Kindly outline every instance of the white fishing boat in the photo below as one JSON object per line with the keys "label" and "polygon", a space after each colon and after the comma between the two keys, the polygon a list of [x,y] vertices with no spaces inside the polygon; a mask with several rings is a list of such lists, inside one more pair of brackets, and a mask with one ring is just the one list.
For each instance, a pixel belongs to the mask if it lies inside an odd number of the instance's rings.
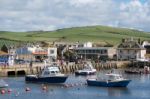
{"label": "white fishing boat", "polygon": [[58,66],[53,64],[54,65],[46,66],[45,67],[40,74],[36,75],[28,75],[25,77],[25,81],[28,82],[32,82],[39,83],[37,82],[42,83],[64,83],[68,77],[68,75],[62,74],[59,69]]}
{"label": "white fishing boat", "polygon": [[83,66],[85,67],[81,70],[79,70],[75,71],[75,75],[91,75],[96,74],[96,69],[94,69],[91,63],[87,63]]}
{"label": "white fishing boat", "polygon": [[104,79],[98,78],[93,78],[87,79],[87,83],[89,86],[93,86],[108,87],[126,87],[129,83],[130,81],[131,83],[131,80],[123,78],[122,75],[113,73],[109,73],[111,74],[106,74]]}

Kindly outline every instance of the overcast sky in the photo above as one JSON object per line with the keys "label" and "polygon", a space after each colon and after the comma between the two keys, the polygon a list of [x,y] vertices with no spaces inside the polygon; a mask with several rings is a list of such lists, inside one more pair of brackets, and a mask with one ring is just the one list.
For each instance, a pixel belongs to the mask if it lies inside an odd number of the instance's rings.
{"label": "overcast sky", "polygon": [[136,28],[137,29],[146,31],[150,31],[150,0],[0,0],[0,31],[22,31],[49,30],[54,30],[60,28],[76,27],[81,26],[103,25],[109,26],[120,27]]}

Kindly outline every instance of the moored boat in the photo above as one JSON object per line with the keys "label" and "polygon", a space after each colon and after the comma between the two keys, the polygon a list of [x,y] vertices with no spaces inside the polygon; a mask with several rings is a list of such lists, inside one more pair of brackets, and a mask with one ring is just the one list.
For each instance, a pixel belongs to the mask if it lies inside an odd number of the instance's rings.
{"label": "moored boat", "polygon": [[79,70],[75,71],[75,75],[91,75],[96,74],[96,69],[94,69],[91,63],[87,63],[83,66],[85,67],[81,70]]}
{"label": "moored boat", "polygon": [[4,88],[9,86],[8,85],[4,80],[0,79],[0,88]]}
{"label": "moored boat", "polygon": [[60,73],[60,71],[57,65],[49,65],[51,66],[47,66],[42,70],[41,74],[35,75],[29,75],[25,76],[25,81],[28,82],[43,83],[64,83],[68,77],[67,75]]}
{"label": "moored boat", "polygon": [[148,66],[144,66],[144,68],[142,70],[141,68],[135,69],[135,68],[124,70],[125,73],[130,74],[150,74],[150,70]]}
{"label": "moored boat", "polygon": [[87,83],[89,86],[93,86],[108,87],[126,87],[131,81],[132,80],[124,79],[121,75],[112,73],[110,74],[106,74],[106,78],[104,79],[99,79],[95,78],[87,79]]}
{"label": "moored boat", "polygon": [[142,71],[136,70],[125,70],[124,72],[128,74],[142,74]]}

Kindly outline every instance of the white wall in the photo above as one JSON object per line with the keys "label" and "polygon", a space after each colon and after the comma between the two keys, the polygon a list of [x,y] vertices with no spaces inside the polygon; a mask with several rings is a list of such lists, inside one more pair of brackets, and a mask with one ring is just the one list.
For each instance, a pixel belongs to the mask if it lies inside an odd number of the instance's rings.
{"label": "white wall", "polygon": [[146,51],[147,50],[141,50],[141,58],[144,59],[145,59]]}
{"label": "white wall", "polygon": [[57,48],[53,47],[54,48],[51,47],[49,48],[48,49],[48,57],[51,58],[57,59]]}
{"label": "white wall", "polygon": [[92,47],[92,42],[86,42],[85,44],[84,42],[84,47]]}
{"label": "white wall", "polygon": [[[145,59],[146,50],[144,49],[138,50],[140,49],[136,50],[136,49],[131,50],[127,50],[123,49],[121,53],[119,49],[118,52],[118,59],[123,60],[125,59],[128,60],[128,58],[133,59],[142,59],[140,58]],[[121,56],[121,57],[120,58],[120,56]]]}

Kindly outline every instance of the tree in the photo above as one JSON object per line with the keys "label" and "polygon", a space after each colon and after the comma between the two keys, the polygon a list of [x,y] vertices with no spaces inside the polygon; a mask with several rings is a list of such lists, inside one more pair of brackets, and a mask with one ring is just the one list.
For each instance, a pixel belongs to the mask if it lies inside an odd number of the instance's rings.
{"label": "tree", "polygon": [[74,62],[76,61],[78,56],[77,55],[74,51],[70,50],[67,50],[64,54],[64,56],[67,61]]}
{"label": "tree", "polygon": [[5,44],[1,47],[1,51],[8,53],[8,49],[9,50],[7,46]]}

